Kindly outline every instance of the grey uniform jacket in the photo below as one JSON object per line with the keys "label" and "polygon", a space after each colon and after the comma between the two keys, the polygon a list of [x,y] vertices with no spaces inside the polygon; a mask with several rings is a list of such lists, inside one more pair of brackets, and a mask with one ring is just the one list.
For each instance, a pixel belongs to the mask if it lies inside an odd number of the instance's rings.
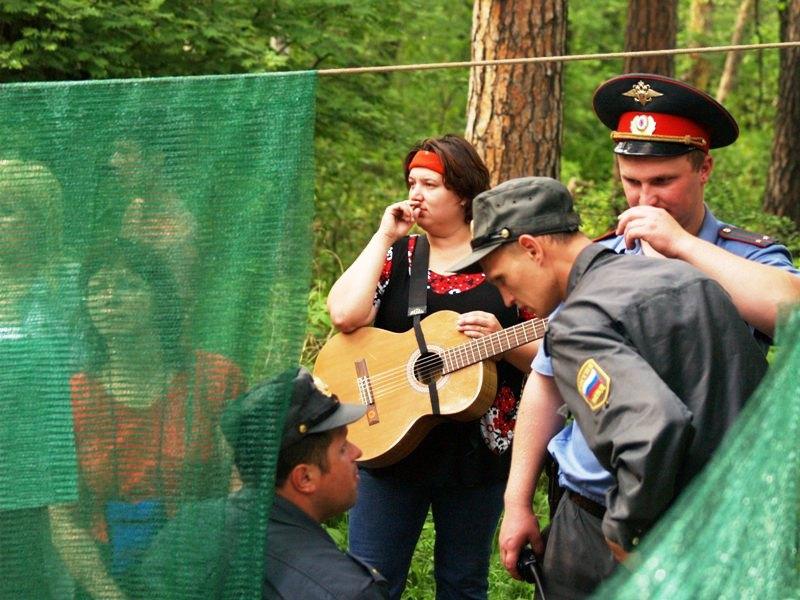
{"label": "grey uniform jacket", "polygon": [[570,272],[566,302],[551,324],[545,342],[552,357],[557,387],[601,464],[613,475],[616,485],[606,494],[607,509],[603,522],[604,535],[629,550],[706,463],[766,372],[766,360],[724,289],[694,268],[681,261],[619,255],[595,243],[582,250]]}
{"label": "grey uniform jacket", "polygon": [[377,571],[350,555],[341,551],[323,528],[296,506],[276,494],[269,522],[266,555],[266,572],[262,596],[266,599],[279,598],[289,600],[362,600],[388,598],[388,588],[385,580]]}

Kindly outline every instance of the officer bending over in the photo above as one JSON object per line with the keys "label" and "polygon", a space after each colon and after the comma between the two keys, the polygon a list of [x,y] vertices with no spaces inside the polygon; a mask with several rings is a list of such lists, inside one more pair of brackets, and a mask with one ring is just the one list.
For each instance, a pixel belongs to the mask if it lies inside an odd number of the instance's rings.
{"label": "officer bending over", "polygon": [[[588,558],[610,550],[621,561],[710,458],[766,371],[765,357],[725,291],[700,271],[681,261],[622,255],[591,241],[578,230],[579,220],[568,191],[559,182],[542,176],[511,180],[475,198],[473,205],[473,253],[450,269],[459,270],[479,260],[488,278],[498,287],[506,303],[547,315],[563,302],[560,312],[552,318],[544,343],[552,361],[557,388],[584,434],[589,447],[614,480],[601,513],[584,512],[578,500],[564,495],[555,513],[543,565],[547,598],[575,598],[589,594],[610,571],[602,571]],[[558,546],[559,564],[547,563],[552,546]]]}

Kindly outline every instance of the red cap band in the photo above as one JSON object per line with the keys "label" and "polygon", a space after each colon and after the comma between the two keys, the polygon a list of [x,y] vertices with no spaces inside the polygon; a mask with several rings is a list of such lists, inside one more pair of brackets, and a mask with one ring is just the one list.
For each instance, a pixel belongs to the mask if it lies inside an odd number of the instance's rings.
{"label": "red cap band", "polygon": [[612,135],[613,140],[649,140],[657,142],[679,143],[696,147],[707,153],[709,148],[710,138],[707,131],[697,123],[687,118],[671,114],[650,112],[625,112],[620,116],[617,129]]}
{"label": "red cap band", "polygon": [[419,150],[409,164],[408,169],[410,170],[416,167],[426,168],[434,171],[444,176],[445,172],[443,164],[437,154],[431,151]]}

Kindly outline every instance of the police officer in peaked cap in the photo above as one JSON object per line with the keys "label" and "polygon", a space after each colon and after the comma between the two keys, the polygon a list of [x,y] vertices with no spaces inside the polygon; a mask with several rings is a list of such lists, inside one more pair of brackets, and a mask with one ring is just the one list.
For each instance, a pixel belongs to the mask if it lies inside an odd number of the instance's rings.
{"label": "police officer in peaked cap", "polygon": [[621,181],[629,209],[622,213],[614,230],[604,237],[603,243],[621,252],[647,253],[685,260],[718,281],[732,296],[743,318],[751,325],[766,349],[774,332],[779,305],[796,300],[794,276],[800,275],[787,249],[770,236],[745,230],[716,218],[705,200],[705,191],[715,166],[711,150],[734,144],[739,134],[738,124],[728,110],[706,93],[679,80],[652,74],[633,73],[612,78],[598,87],[593,98],[593,107],[600,121],[609,129]]}

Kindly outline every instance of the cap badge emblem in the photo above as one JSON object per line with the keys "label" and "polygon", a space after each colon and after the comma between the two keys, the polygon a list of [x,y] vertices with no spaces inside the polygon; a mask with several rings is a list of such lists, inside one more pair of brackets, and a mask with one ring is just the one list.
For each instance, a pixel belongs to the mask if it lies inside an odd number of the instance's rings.
{"label": "cap badge emblem", "polygon": [[327,396],[331,396],[330,390],[327,384],[323,380],[316,376],[312,378],[317,389]]}
{"label": "cap badge emblem", "polygon": [[622,95],[630,97],[643,106],[647,105],[652,99],[664,95],[654,90],[653,90],[649,84],[646,84],[641,80],[633,86],[631,90],[622,94]]}
{"label": "cap badge emblem", "polygon": [[630,132],[639,135],[652,135],[656,129],[656,120],[650,115],[645,115],[638,115],[633,118],[630,123]]}

